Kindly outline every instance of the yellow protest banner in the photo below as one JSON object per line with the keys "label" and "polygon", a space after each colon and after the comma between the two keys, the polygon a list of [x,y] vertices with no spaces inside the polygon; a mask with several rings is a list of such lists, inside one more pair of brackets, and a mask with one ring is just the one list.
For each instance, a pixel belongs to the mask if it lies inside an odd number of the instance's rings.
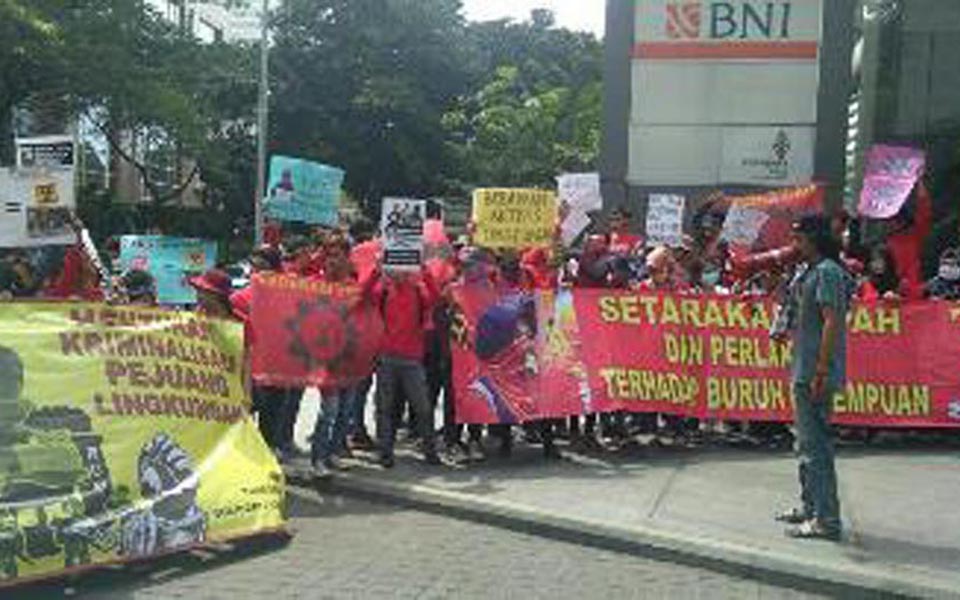
{"label": "yellow protest banner", "polygon": [[473,199],[473,220],[476,227],[474,238],[476,245],[491,248],[511,248],[546,247],[552,244],[558,211],[556,194],[551,191],[532,189],[480,189],[475,191]]}
{"label": "yellow protest banner", "polygon": [[283,528],[284,481],[280,469],[249,416],[249,401],[242,384],[243,344],[240,325],[188,313],[98,304],[51,303],[0,303],[0,587],[106,563],[137,560],[197,545]]}

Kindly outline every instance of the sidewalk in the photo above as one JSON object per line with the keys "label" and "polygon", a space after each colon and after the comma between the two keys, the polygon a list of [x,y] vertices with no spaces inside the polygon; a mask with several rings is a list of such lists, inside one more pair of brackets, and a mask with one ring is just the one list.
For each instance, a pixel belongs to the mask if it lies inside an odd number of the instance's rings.
{"label": "sidewalk", "polygon": [[[838,463],[843,513],[849,539],[842,544],[788,540],[772,517],[775,511],[795,505],[796,465],[791,453],[768,450],[737,450],[725,448],[667,449],[635,448],[621,453],[588,457],[569,453],[563,462],[544,462],[538,449],[519,446],[511,459],[496,459],[462,468],[433,468],[403,457],[391,472],[363,463],[328,484],[339,491],[408,504],[508,526],[664,558],[716,566],[744,574],[825,585],[844,596],[877,597],[877,593],[942,598],[960,598],[960,459],[957,450],[842,448]],[[314,485],[294,477],[293,485]]]}

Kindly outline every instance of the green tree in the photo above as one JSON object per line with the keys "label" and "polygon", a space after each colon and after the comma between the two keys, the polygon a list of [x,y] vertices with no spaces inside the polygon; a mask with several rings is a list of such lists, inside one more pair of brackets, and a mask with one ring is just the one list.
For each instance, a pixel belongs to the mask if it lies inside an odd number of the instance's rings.
{"label": "green tree", "polygon": [[51,67],[61,46],[59,30],[43,11],[35,9],[33,1],[29,3],[21,0],[0,0],[0,164],[10,164],[13,159],[13,150],[12,112],[15,107],[26,100],[36,90],[45,87],[47,78],[54,74]]}
{"label": "green tree", "polygon": [[[134,209],[113,206],[109,196],[100,197],[91,189],[81,189],[82,212],[103,220],[104,229],[128,230],[132,222],[142,227],[160,225],[173,232],[196,228],[198,220],[209,235],[229,236],[238,218],[250,222],[254,184],[252,177],[256,91],[256,49],[240,45],[200,43],[181,20],[170,21],[157,14],[145,0],[88,0],[79,3],[68,0],[0,0],[0,115],[9,115],[13,106],[25,106],[42,115],[48,106],[62,107],[70,118],[82,117],[96,127],[110,146],[112,156],[127,159],[136,169],[154,203]],[[187,186],[202,181],[206,215],[217,214],[217,218],[183,220],[172,207]],[[1,128],[10,124],[10,118],[0,118],[0,145],[9,161],[12,132]],[[134,136],[139,144],[135,152],[130,142]]]}
{"label": "green tree", "polygon": [[468,79],[466,31],[458,0],[288,0],[275,16],[276,46],[271,56],[273,79],[271,150],[337,165],[347,170],[347,190],[373,209],[384,194],[429,194],[441,191],[444,134],[440,119],[451,102],[466,89]]}
{"label": "green tree", "polygon": [[464,189],[479,185],[551,186],[555,176],[561,172],[596,169],[599,152],[602,90],[601,46],[594,36],[555,28],[550,11],[534,11],[530,21],[522,23],[499,21],[471,25],[470,36],[480,62],[476,91],[462,97],[445,116],[444,122],[448,135],[448,154],[460,185]]}
{"label": "green tree", "polygon": [[[136,165],[152,197],[160,204],[176,197],[184,181],[192,181],[202,170],[173,180],[164,175],[181,167],[175,157],[204,157],[222,141],[232,121],[252,118],[255,86],[252,50],[224,44],[202,44],[179,24],[160,17],[145,0],[89,0],[79,3],[62,0],[36,0],[28,4],[19,0],[0,0],[0,28],[3,44],[13,44],[0,55],[0,70],[4,83],[0,106],[8,115],[10,107],[51,98],[62,100],[73,116],[85,115],[99,128],[115,152]],[[142,156],[134,156],[123,139],[135,133],[143,142]]]}

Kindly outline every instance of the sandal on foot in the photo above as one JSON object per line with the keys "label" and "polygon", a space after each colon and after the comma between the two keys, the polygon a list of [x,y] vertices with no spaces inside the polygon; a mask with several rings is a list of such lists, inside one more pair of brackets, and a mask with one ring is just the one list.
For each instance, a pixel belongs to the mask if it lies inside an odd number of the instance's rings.
{"label": "sandal on foot", "polygon": [[841,534],[839,529],[831,529],[824,526],[817,519],[810,519],[801,524],[787,529],[785,533],[789,537],[796,539],[820,539],[837,542],[841,540]]}
{"label": "sandal on foot", "polygon": [[775,521],[780,522],[797,525],[802,524],[809,520],[810,518],[809,514],[798,508],[791,508],[791,509],[777,513],[774,516]]}

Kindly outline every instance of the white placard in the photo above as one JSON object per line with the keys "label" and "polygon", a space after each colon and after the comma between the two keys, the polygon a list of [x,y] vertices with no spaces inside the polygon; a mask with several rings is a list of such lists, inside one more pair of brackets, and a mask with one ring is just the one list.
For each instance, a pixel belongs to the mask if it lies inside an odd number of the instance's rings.
{"label": "white placard", "polygon": [[70,225],[70,214],[75,208],[73,170],[25,169],[0,169],[0,247],[30,247],[76,243],[76,237]]}
{"label": "white placard", "polygon": [[727,213],[721,236],[723,240],[736,245],[751,246],[755,243],[763,227],[770,218],[768,214],[759,210],[734,204]]}
{"label": "white placard", "polygon": [[569,244],[589,225],[590,221],[587,215],[593,211],[601,210],[603,205],[599,173],[578,173],[574,174],[565,174],[558,177],[558,199],[561,204],[567,206],[567,216],[561,225],[561,232],[564,243]]}
{"label": "white placard", "polygon": [[424,223],[426,219],[426,200],[395,198],[385,198],[382,205],[381,230],[384,247],[383,260],[384,267],[391,270],[419,270],[423,262],[424,234]]}
{"label": "white placard", "polygon": [[683,230],[683,221],[685,206],[685,197],[678,195],[654,194],[649,196],[646,224],[646,236],[649,244],[657,246],[662,245],[677,247],[682,244]]}

